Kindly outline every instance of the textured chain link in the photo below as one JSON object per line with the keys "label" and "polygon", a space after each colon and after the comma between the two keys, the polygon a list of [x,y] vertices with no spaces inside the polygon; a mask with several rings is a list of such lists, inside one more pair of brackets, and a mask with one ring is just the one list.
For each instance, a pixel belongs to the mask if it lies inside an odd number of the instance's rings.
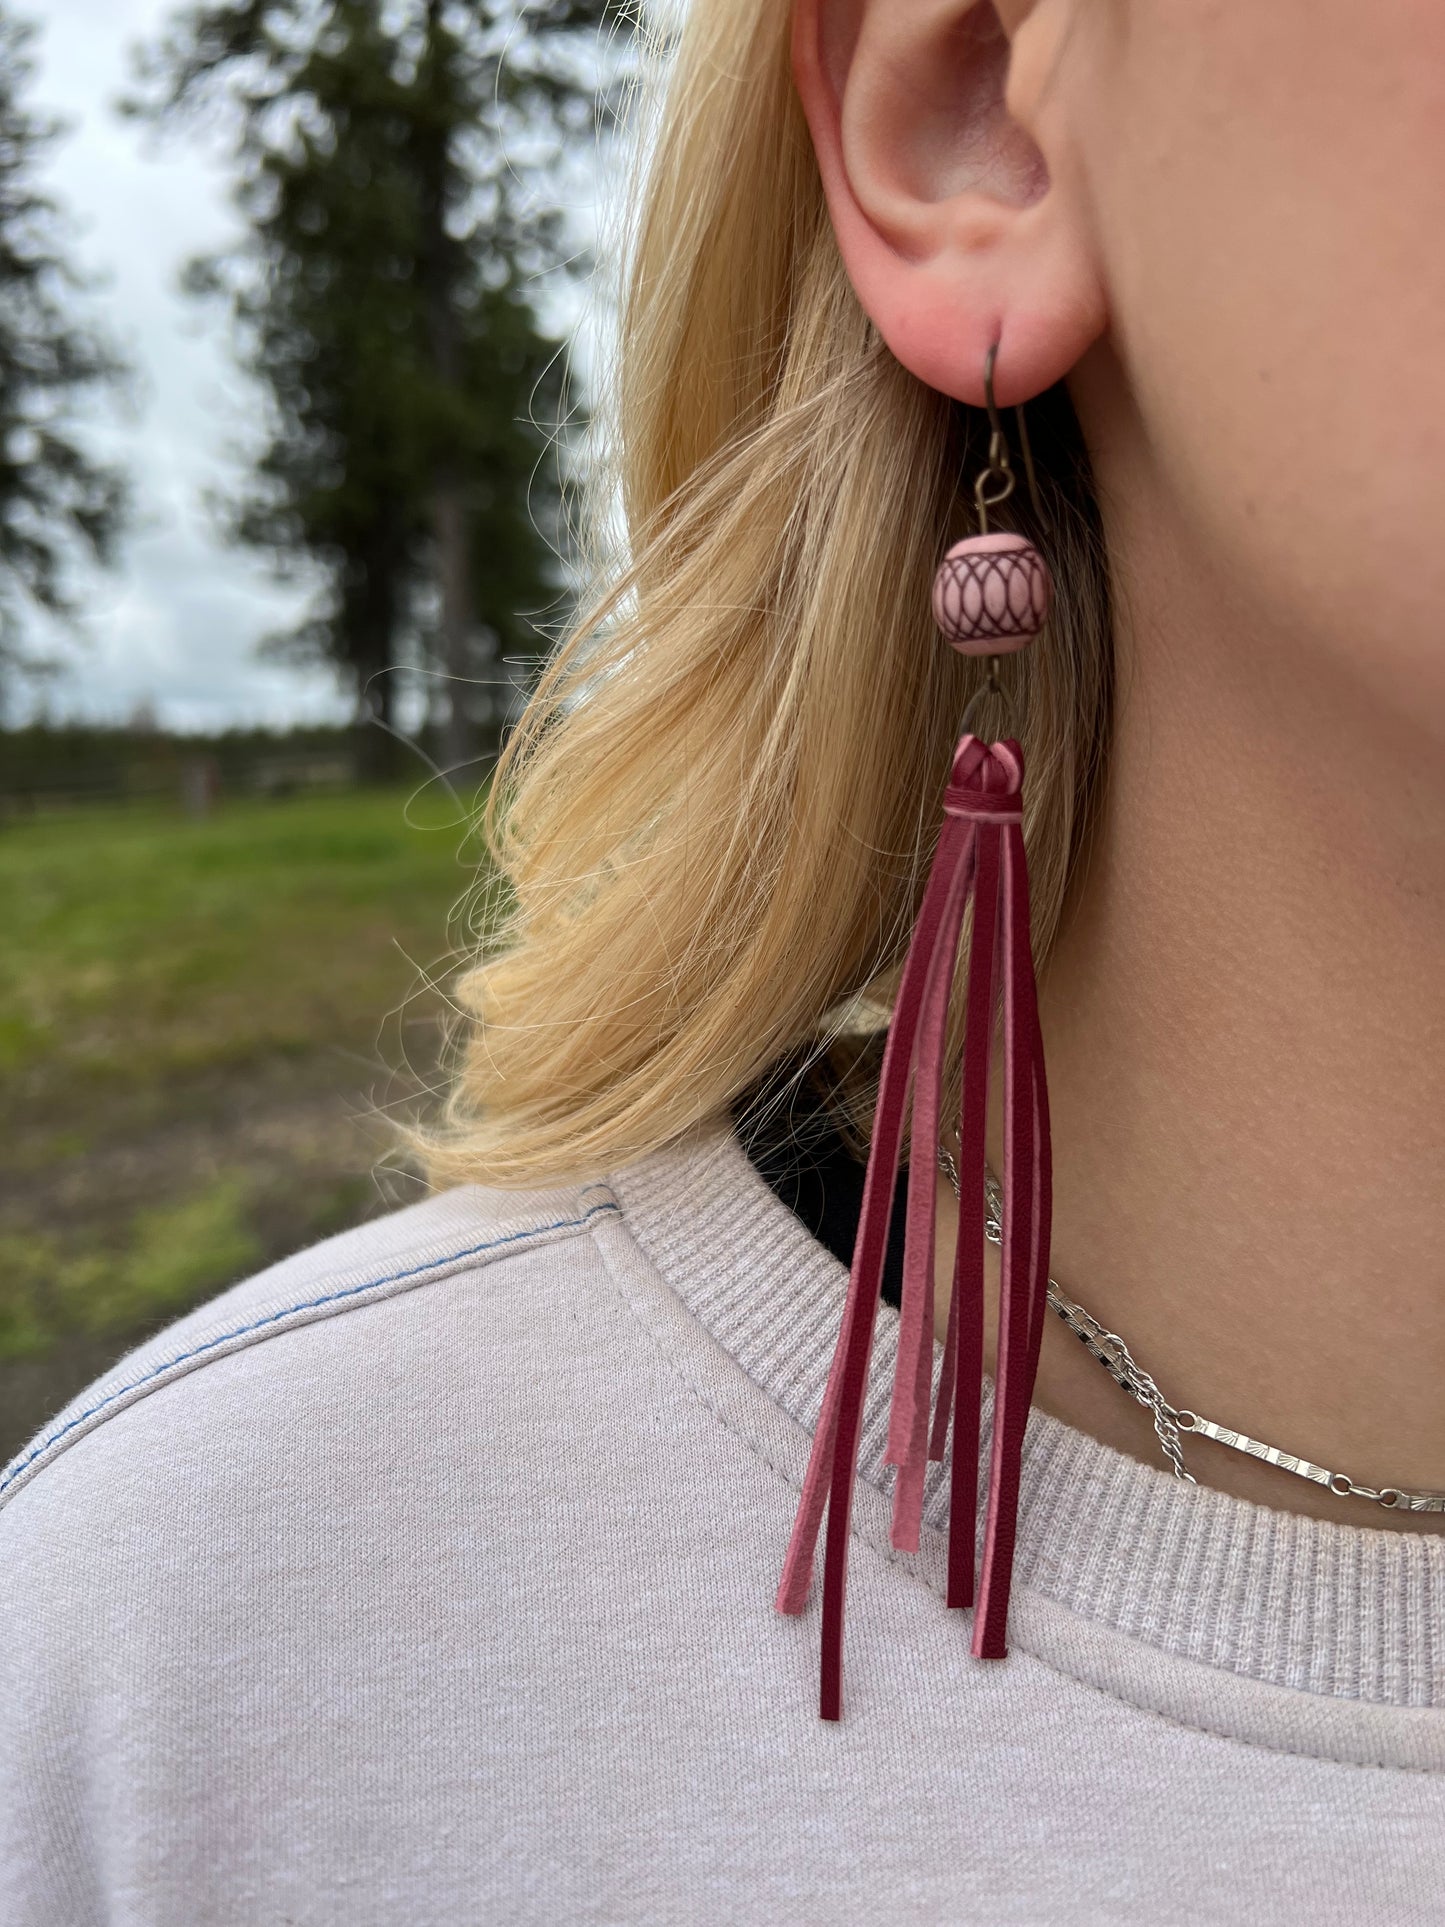
{"label": "textured chain link", "polygon": [[[1198,1483],[1185,1465],[1180,1435],[1201,1435],[1314,1482],[1338,1495],[1364,1498],[1389,1509],[1445,1514],[1445,1493],[1409,1490],[1398,1487],[1374,1488],[1266,1444],[1184,1408],[1175,1408],[1165,1399],[1152,1376],[1136,1363],[1123,1340],[1063,1293],[1051,1277],[1047,1283],[1047,1303],[1122,1388],[1149,1411],[1160,1446],[1177,1479]],[[986,1238],[1002,1246],[1002,1192],[992,1172],[985,1171]],[[961,1189],[956,1162],[946,1147],[939,1147],[938,1160],[957,1195]]]}

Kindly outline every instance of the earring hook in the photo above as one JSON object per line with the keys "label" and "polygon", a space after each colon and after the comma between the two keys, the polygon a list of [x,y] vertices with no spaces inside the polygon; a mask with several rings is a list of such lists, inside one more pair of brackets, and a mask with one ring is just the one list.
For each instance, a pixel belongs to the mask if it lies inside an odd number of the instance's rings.
{"label": "earring hook", "polygon": [[[1006,500],[1014,491],[1017,482],[1010,462],[1009,448],[994,390],[994,373],[1000,341],[995,339],[987,351],[984,367],[984,400],[990,433],[987,464],[975,480],[974,491],[980,534],[989,533],[989,509]],[[961,727],[963,733],[969,733],[976,712],[990,695],[999,697],[1011,723],[1014,717],[1013,699],[999,680],[1000,658],[991,654],[987,676],[966,705]],[[1041,525],[1048,526],[1048,518],[1041,499],[1023,404],[1015,407],[1022,458],[1031,501]]]}
{"label": "earring hook", "polygon": [[986,353],[984,368],[984,383],[985,405],[993,440],[1002,444],[1004,439],[1000,416],[994,393],[994,373],[1001,340],[995,340]]}
{"label": "earring hook", "polygon": [[[987,351],[984,367],[985,407],[990,429],[988,467],[975,483],[975,498],[981,517],[981,532],[987,532],[987,509],[1007,499],[1015,485],[1008,445],[994,391],[994,372],[1001,341],[996,339]],[[1043,503],[1033,459],[1024,405],[1015,406],[1020,448],[1031,502],[1040,522],[1047,526],[1048,519]],[[985,485],[990,476],[996,477],[1002,485],[993,493],[987,492]]]}

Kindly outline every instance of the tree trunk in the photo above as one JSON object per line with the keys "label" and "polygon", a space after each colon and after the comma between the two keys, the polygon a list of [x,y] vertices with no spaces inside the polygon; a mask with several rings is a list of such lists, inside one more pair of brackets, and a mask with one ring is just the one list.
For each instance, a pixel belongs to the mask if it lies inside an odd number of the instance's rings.
{"label": "tree trunk", "polygon": [[347,568],[348,581],[344,603],[349,640],[348,659],[355,681],[357,709],[357,777],[363,783],[379,783],[396,779],[405,758],[397,733],[396,714],[398,692],[395,659],[397,613],[394,546],[388,529],[376,530],[373,547],[365,562],[354,560]]}
{"label": "tree trunk", "polygon": [[[489,714],[491,690],[480,680],[472,593],[468,527],[463,482],[453,458],[443,449],[437,451],[437,478],[432,513],[437,588],[440,607],[438,653],[449,704],[439,738],[439,761],[444,772],[453,778],[471,775],[480,751],[478,722]],[[421,260],[433,370],[441,390],[457,389],[461,365],[454,303],[455,245],[446,233],[446,216],[453,165],[448,127],[442,121],[427,129],[420,152],[425,227]],[[428,60],[440,64],[447,50],[442,0],[427,0]]]}
{"label": "tree trunk", "polygon": [[356,775],[359,783],[377,784],[395,781],[402,767],[403,748],[396,735],[394,677],[388,673],[386,663],[378,657],[372,663],[360,655],[355,663],[358,686],[356,733]]}
{"label": "tree trunk", "polygon": [[448,705],[439,740],[439,763],[448,776],[464,775],[479,756],[478,723],[489,704],[490,692],[477,675],[481,666],[474,648],[474,624],[470,579],[470,558],[462,490],[450,477],[437,490],[434,502],[433,524],[440,606],[440,654]]}

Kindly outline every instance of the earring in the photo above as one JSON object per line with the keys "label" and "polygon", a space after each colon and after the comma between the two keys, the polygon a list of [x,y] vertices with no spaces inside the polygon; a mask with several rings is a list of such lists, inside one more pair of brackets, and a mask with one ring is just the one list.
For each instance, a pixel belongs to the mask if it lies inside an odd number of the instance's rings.
{"label": "earring", "polygon": [[[1008,700],[998,680],[1000,657],[1026,646],[1043,628],[1051,597],[1050,573],[1039,550],[1021,534],[990,530],[990,511],[1011,496],[1016,483],[992,387],[997,342],[986,358],[984,384],[990,431],[988,462],[973,485],[979,531],[948,549],[933,584],[933,611],[944,638],[962,653],[989,656],[988,678],[967,705],[943,800],[943,821],[888,1031],[845,1311],[776,1601],[778,1611],[798,1615],[806,1605],[824,1509],[827,1513],[822,1624],[821,1717],[841,1718],[843,1627],[851,1504],[874,1331],[905,1116],[911,1094],[909,1183],[898,1349],[885,1462],[896,1467],[891,1542],[900,1551],[918,1552],[927,1462],[942,1459],[952,1423],[947,1605],[974,1605],[982,1389],[987,1094],[999,990],[1003,1007],[1003,1218],[994,1409],[982,1566],[971,1643],[975,1657],[1005,1657],[1022,1448],[1037,1367],[1047,1289],[1052,1202],[1049,1115],[1030,936],[1029,897],[1022,829],[1023,755],[1013,736],[988,744],[969,730],[975,709],[990,692]],[[964,1070],[960,1124],[958,1245],[937,1399],[932,1401],[935,1205],[943,1065],[949,1005],[965,911],[973,903],[964,1032]],[[1018,411],[1020,442],[1031,491],[1039,501],[1022,409]]]}

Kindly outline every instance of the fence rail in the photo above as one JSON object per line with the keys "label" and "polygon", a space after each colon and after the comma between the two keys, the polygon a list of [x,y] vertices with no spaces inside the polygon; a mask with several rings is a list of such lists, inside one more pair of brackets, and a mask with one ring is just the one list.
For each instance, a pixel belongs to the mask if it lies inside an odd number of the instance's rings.
{"label": "fence rail", "polygon": [[278,797],[319,790],[345,788],[357,780],[356,758],[348,751],[266,755],[234,760],[212,754],[180,756],[159,764],[101,767],[84,773],[65,768],[52,773],[0,772],[0,819],[22,819],[55,812],[102,805],[173,804],[192,815],[204,815],[224,797]]}

